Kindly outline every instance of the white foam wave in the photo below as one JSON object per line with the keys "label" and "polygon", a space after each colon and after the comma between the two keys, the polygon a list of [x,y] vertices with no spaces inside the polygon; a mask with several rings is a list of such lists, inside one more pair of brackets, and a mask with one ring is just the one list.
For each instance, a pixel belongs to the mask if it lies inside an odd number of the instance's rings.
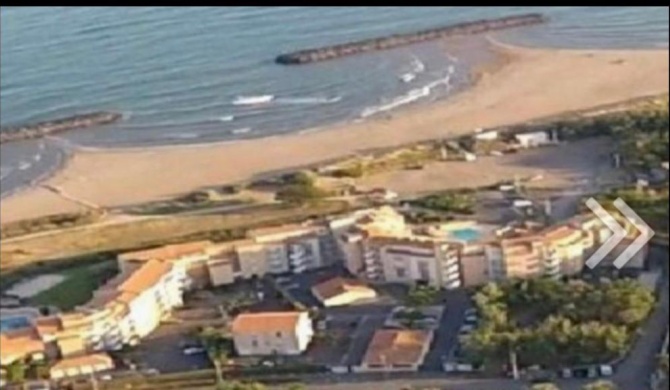
{"label": "white foam wave", "polygon": [[310,105],[327,104],[331,104],[336,103],[342,100],[342,96],[335,96],[333,97],[292,97],[278,98],[274,101],[279,104]]}
{"label": "white foam wave", "polygon": [[33,156],[33,160],[36,162],[39,162],[41,160],[42,156],[41,154],[36,154]]}
{"label": "white foam wave", "polygon": [[421,73],[425,71],[425,65],[418,57],[414,56],[413,57],[413,63],[412,61],[413,71],[415,73]]}
{"label": "white foam wave", "polygon": [[230,133],[236,135],[244,134],[249,133],[252,129],[248,127],[244,128],[240,128],[231,130]]}
{"label": "white foam wave", "polygon": [[430,96],[434,89],[444,85],[448,90],[451,86],[450,83],[452,74],[456,69],[451,65],[447,70],[446,76],[442,78],[429,83],[421,88],[416,88],[411,90],[406,93],[380,105],[369,107],[363,110],[360,116],[366,118],[374,115],[392,110]]}
{"label": "white foam wave", "polygon": [[20,163],[18,169],[24,171],[22,170],[26,170],[32,167],[32,164],[30,162],[26,162],[24,161]]}
{"label": "white foam wave", "polygon": [[164,137],[166,139],[175,139],[179,140],[190,139],[196,139],[200,137],[201,135],[197,133],[177,133],[175,134],[169,134]]}
{"label": "white foam wave", "polygon": [[275,95],[259,95],[255,96],[239,96],[234,99],[232,105],[253,105],[266,104],[271,102],[275,99]]}
{"label": "white foam wave", "polygon": [[218,118],[219,121],[224,122],[229,122],[234,120],[235,118],[235,116],[233,115],[226,115]]}
{"label": "white foam wave", "polygon": [[405,83],[409,83],[413,81],[416,77],[417,76],[413,73],[406,73],[404,74],[403,74],[399,77],[401,81],[402,81]]}

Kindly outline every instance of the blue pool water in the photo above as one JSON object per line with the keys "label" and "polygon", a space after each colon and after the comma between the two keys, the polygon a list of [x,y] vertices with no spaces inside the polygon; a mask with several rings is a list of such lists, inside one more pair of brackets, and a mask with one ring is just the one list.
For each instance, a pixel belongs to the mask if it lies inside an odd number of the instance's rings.
{"label": "blue pool water", "polygon": [[30,326],[30,323],[28,317],[22,316],[13,316],[15,317],[1,318],[0,321],[0,333],[13,330],[18,329],[24,328]]}
{"label": "blue pool water", "polygon": [[481,232],[474,228],[461,228],[463,229],[458,229],[450,232],[451,237],[456,239],[460,241],[470,242],[478,240],[481,236]]}

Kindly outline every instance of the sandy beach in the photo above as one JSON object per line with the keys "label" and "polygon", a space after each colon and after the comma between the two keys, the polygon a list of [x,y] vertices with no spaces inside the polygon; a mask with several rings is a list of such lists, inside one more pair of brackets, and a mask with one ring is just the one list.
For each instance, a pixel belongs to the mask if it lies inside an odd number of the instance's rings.
{"label": "sandy beach", "polygon": [[[633,98],[668,92],[668,50],[588,50],[553,50],[501,47],[507,60],[503,65],[482,74],[475,86],[449,100],[395,112],[392,118],[371,120],[361,123],[336,125],[322,131],[222,144],[114,150],[90,150],[77,152],[63,170],[46,182],[50,185],[57,186],[70,196],[106,207],[128,205],[166,198],[198,188],[244,180],[261,173],[301,166],[348,155],[366,149],[395,146],[411,142],[472,132],[474,128],[506,125],[576,110],[624,101]],[[76,210],[80,206],[40,187],[25,190],[3,200],[0,206],[0,221],[4,223],[21,219]]]}

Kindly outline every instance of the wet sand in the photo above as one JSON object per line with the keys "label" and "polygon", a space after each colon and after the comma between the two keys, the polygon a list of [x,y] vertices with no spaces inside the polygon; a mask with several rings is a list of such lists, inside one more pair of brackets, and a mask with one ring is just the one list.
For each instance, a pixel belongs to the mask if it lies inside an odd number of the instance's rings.
{"label": "wet sand", "polygon": [[[396,146],[411,142],[468,133],[476,128],[506,125],[566,112],[615,103],[638,97],[660,94],[668,91],[668,50],[551,50],[507,47],[501,48],[509,60],[495,70],[488,69],[479,77],[476,85],[450,100],[393,112],[392,118],[370,120],[362,123],[337,125],[321,131],[230,143],[152,148],[148,149],[90,150],[77,152],[64,169],[49,180],[48,184],[58,186],[70,196],[107,207],[126,205],[168,198],[198,188],[244,180],[261,173],[298,167],[344,156],[366,149]],[[80,206],[42,189],[35,188],[25,190],[3,200],[0,206],[0,222],[5,222],[74,210]]]}

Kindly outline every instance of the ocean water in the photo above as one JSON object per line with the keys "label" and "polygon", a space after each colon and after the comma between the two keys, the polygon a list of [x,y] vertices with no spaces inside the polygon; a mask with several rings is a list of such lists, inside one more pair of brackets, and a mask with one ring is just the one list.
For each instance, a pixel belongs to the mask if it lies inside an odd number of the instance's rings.
{"label": "ocean water", "polygon": [[[0,187],[5,195],[48,174],[63,161],[71,144],[105,147],[195,143],[267,136],[317,127],[329,123],[386,115],[403,106],[450,97],[468,84],[468,66],[487,59],[486,51],[475,43],[467,47],[454,47],[438,42],[298,67],[279,66],[272,62],[277,53],[478,19],[528,12],[543,12],[551,18],[549,24],[503,32],[499,38],[518,44],[557,47],[601,48],[648,48],[668,46],[668,7],[615,7],[403,7],[363,8],[261,7],[165,7],[76,7],[1,7],[0,12],[0,125],[22,124],[95,110],[114,110],[123,112],[127,118],[121,123],[105,128],[74,131],[56,139],[5,144],[0,149]],[[265,104],[249,104],[248,97],[264,97]]]}

